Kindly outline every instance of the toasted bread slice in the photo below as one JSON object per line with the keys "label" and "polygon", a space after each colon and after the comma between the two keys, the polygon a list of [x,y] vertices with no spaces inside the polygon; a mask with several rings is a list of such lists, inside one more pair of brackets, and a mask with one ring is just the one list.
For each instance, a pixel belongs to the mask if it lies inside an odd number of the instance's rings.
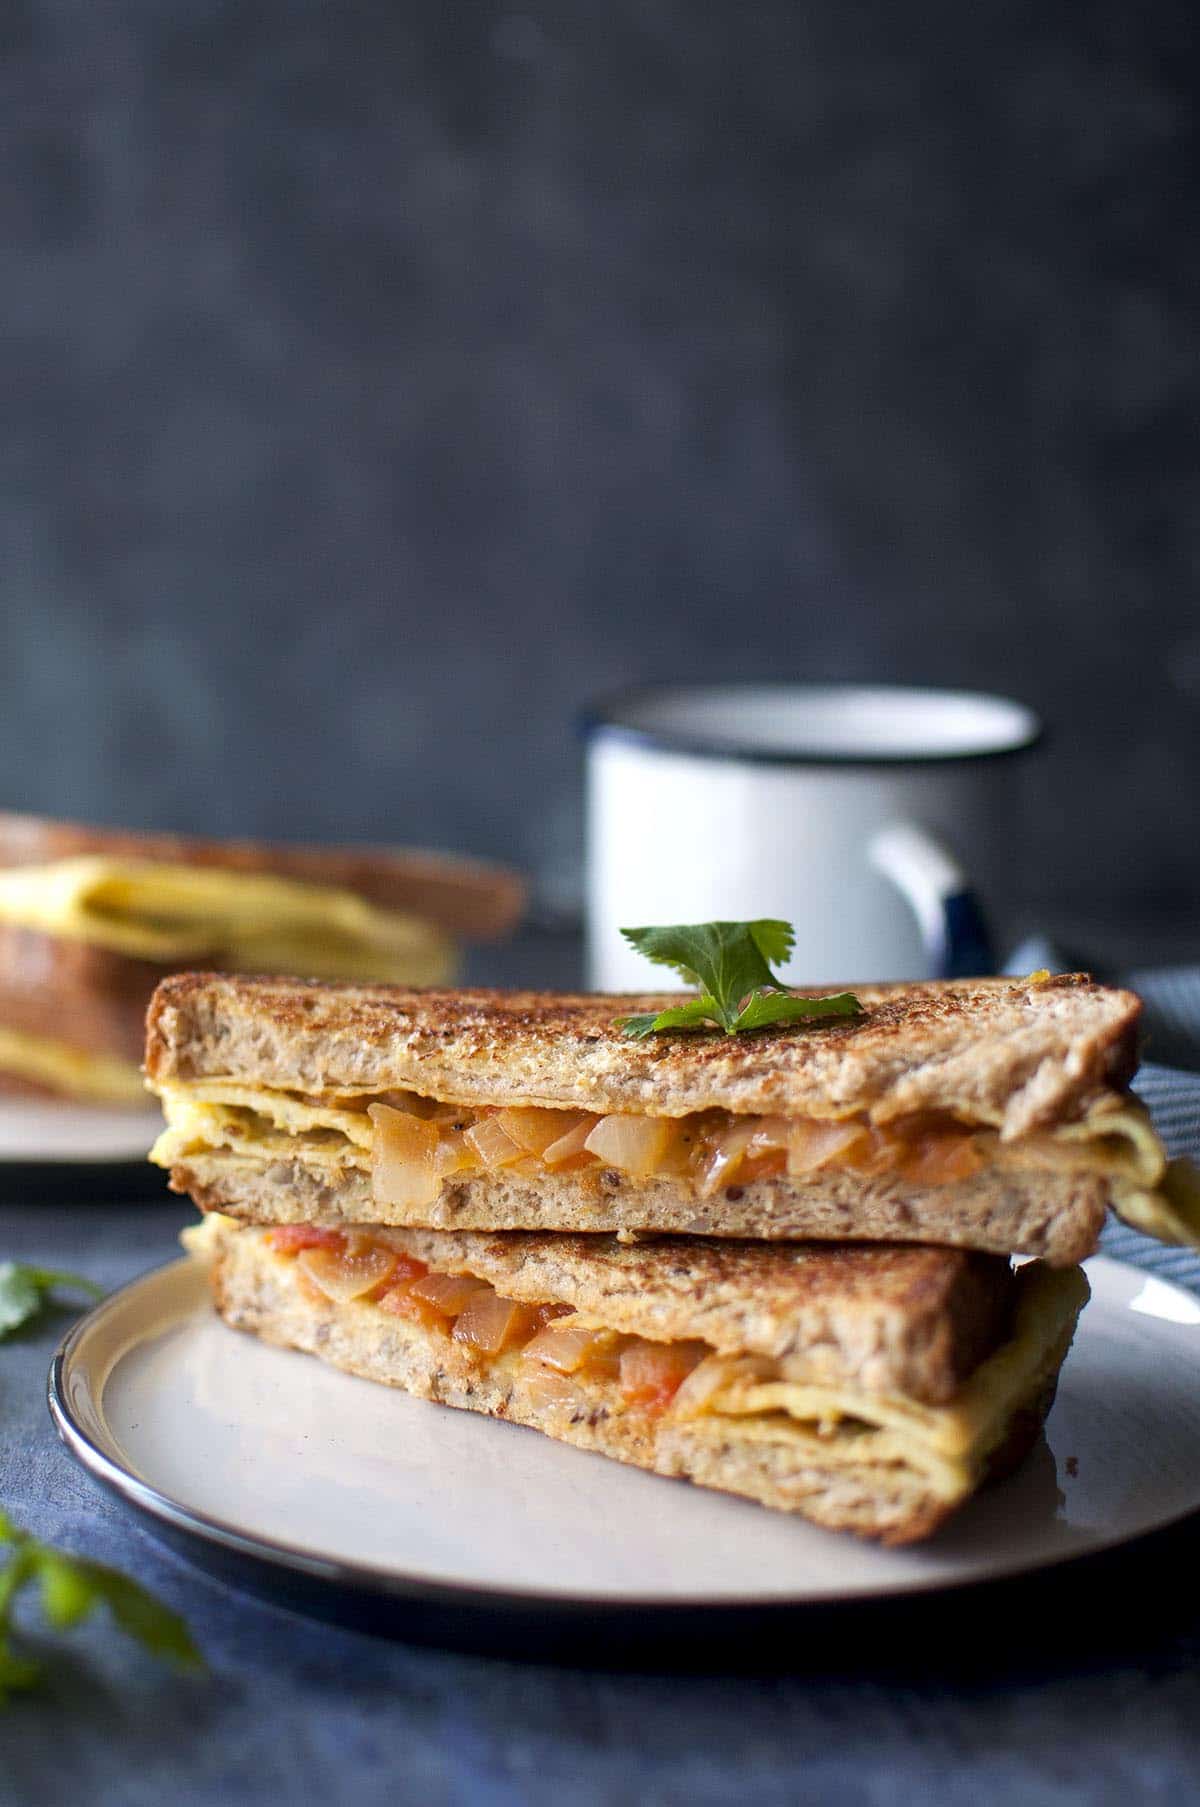
{"label": "toasted bread slice", "polygon": [[478,1230],[545,1230],[935,1242],[1072,1264],[1093,1252],[1108,1208],[1170,1240],[1200,1237],[1200,1205],[1170,1186],[1165,1154],[1145,1111],[1123,1088],[1135,1057],[1136,998],[1074,978],[1046,983],[999,981],[861,987],[861,1017],[734,1038],[711,1032],[630,1041],[613,1023],[630,999],[315,985],[217,975],[178,975],[159,988],[148,1016],[146,1069],[166,1108],[168,1128],[151,1156],[203,1205],[249,1221],[367,1222]]}
{"label": "toasted bread slice", "polygon": [[[987,1479],[1021,1459],[1045,1415],[1088,1288],[1079,1269],[1053,1272],[1034,1263],[1015,1277],[940,1251],[730,1249],[663,1240],[635,1251],[579,1239],[450,1237],[409,1231],[335,1252],[280,1243],[280,1232],[238,1228],[214,1217],[195,1235],[197,1251],[210,1261],[216,1306],[229,1325],[319,1355],[334,1366],[439,1401],[537,1428],[555,1438],[662,1474],[685,1477],[821,1523],[898,1544],[929,1535]],[[511,1344],[482,1346],[468,1325],[480,1301],[518,1331]],[[420,1289],[450,1273],[475,1277],[480,1289],[434,1311]],[[926,1387],[936,1373],[940,1393],[954,1374],[958,1382],[944,1404],[926,1404],[894,1388],[901,1376]],[[517,1300],[577,1309],[542,1328]],[[363,1288],[363,1280],[387,1270],[389,1247],[404,1278]],[[647,1387],[646,1372],[668,1377]]]}
{"label": "toasted bread slice", "polygon": [[666,1034],[635,1042],[614,1025],[618,1015],[665,1007],[670,998],[315,984],[203,973],[174,975],[157,990],[147,1017],[146,1071],[155,1084],[219,1075],[310,1095],[383,1093],[404,1088],[450,1103],[558,1108],[677,1117],[712,1109],[842,1119],[864,1112],[877,1124],[931,1110],[997,1128],[1006,1140],[1075,1117],[1124,1088],[1136,1067],[1137,997],[1074,975],[1038,982],[1001,979],[860,986],[861,1016],[744,1035]]}
{"label": "toasted bread slice", "polygon": [[171,1190],[187,1194],[202,1208],[254,1224],[422,1224],[442,1230],[597,1232],[633,1236],[644,1232],[779,1240],[880,1241],[898,1244],[933,1243],[1000,1254],[1038,1255],[1057,1267],[1072,1265],[1094,1252],[1112,1199],[1112,1181],[1102,1173],[989,1168],[952,1186],[922,1186],[895,1175],[862,1176],[852,1171],[818,1172],[802,1183],[781,1176],[736,1183],[707,1199],[680,1178],[633,1180],[612,1168],[534,1177],[506,1171],[449,1179],[433,1203],[409,1209],[374,1198],[369,1170],[310,1159],[300,1135],[292,1152],[253,1157],[227,1149],[193,1148],[158,1156],[170,1171]]}

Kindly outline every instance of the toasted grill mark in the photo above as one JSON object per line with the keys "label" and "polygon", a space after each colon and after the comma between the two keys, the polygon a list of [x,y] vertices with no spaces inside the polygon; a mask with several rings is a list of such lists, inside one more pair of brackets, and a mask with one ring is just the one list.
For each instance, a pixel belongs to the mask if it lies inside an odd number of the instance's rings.
{"label": "toasted grill mark", "polygon": [[614,1027],[615,1015],[662,1006],[667,998],[364,987],[190,974],[165,980],[154,996],[148,1020],[147,1069],[154,1078],[228,1072],[283,1086],[405,1086],[465,1102],[530,1102],[680,1115],[709,1108],[838,1116],[866,1110],[879,1122],[913,1111],[940,1109],[999,1126],[1008,1137],[1076,1115],[1132,1072],[1136,1057],[1137,998],[1074,975],[1037,986],[1003,979],[858,988],[863,1016],[736,1037],[705,1033],[631,1040]]}

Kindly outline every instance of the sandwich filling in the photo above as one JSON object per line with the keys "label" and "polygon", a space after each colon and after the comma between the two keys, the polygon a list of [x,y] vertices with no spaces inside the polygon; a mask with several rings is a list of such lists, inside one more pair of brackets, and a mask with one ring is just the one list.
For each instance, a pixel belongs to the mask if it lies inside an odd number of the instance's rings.
{"label": "sandwich filling", "polygon": [[333,1180],[347,1172],[369,1174],[373,1201],[381,1212],[418,1213],[431,1208],[454,1181],[487,1175],[536,1178],[613,1170],[635,1182],[667,1178],[682,1182],[703,1199],[765,1179],[785,1178],[801,1187],[832,1173],[892,1177],[915,1188],[953,1186],[989,1172],[1096,1175],[1104,1180],[1115,1208],[1129,1222],[1166,1241],[1193,1242],[1200,1238],[1200,1194],[1185,1162],[1169,1163],[1146,1110],[1131,1097],[1105,1099],[1082,1119],[1008,1140],[994,1127],[966,1122],[946,1112],[923,1112],[877,1124],[865,1112],[834,1118],[741,1114],[716,1109],[679,1116],[456,1104],[401,1090],[374,1096],[336,1092],[309,1094],[214,1077],[158,1082],[168,1124],[150,1158],[168,1167],[199,1153],[222,1151],[259,1164],[295,1158]]}
{"label": "sandwich filling", "polygon": [[272,874],[114,858],[95,855],[0,871],[0,922],[78,941],[139,960],[174,965],[213,961],[231,970],[299,973],[317,978],[424,984],[443,983],[454,967],[453,944],[431,924],[411,914],[377,908],[352,891]]}
{"label": "sandwich filling", "polygon": [[428,1263],[406,1248],[403,1233],[368,1229],[340,1232],[309,1226],[243,1227],[215,1214],[183,1236],[194,1254],[213,1259],[237,1243],[319,1313],[332,1313],[376,1339],[390,1322],[395,1335],[430,1348],[444,1365],[501,1385],[519,1417],[636,1421],[657,1435],[670,1430],[725,1434],[743,1444],[763,1437],[826,1469],[848,1466],[912,1473],[942,1505],[956,1504],[978,1485],[1019,1408],[1056,1374],[1089,1290],[1082,1271],[1029,1264],[1014,1275],[1011,1325],[1005,1339],[978,1363],[946,1404],[932,1404],[902,1394],[822,1377],[800,1351],[780,1358],[715,1346],[701,1338],[663,1340],[605,1323],[602,1311],[575,1308],[564,1299],[504,1296],[483,1276],[464,1269],[460,1259]]}

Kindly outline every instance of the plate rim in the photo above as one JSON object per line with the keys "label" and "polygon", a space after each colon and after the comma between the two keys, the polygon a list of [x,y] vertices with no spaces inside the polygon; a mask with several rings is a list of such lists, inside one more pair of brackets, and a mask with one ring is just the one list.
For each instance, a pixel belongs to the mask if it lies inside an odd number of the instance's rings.
{"label": "plate rim", "polygon": [[[1106,1534],[1082,1548],[1070,1548],[1030,1561],[975,1573],[909,1578],[887,1587],[812,1597],[805,1596],[600,1594],[519,1588],[496,1588],[483,1584],[441,1579],[316,1554],[280,1540],[260,1537],[182,1502],[134,1473],[101,1448],[73,1411],[66,1386],[68,1371],[82,1344],[101,1318],[127,1308],[130,1295],[153,1288],[194,1263],[186,1254],[143,1271],[109,1294],[66,1330],[51,1358],[46,1393],[49,1415],[65,1448],[95,1482],[174,1536],[202,1542],[285,1579],[291,1576],[361,1598],[440,1609],[570,1621],[642,1618],[690,1620],[697,1616],[744,1620],[747,1614],[771,1616],[886,1607],[888,1603],[955,1594],[1074,1567],[1165,1532],[1200,1511],[1200,1500],[1132,1532]],[[1195,1296],[1174,1281],[1101,1253],[1086,1262],[1131,1275],[1158,1278],[1194,1302]]]}

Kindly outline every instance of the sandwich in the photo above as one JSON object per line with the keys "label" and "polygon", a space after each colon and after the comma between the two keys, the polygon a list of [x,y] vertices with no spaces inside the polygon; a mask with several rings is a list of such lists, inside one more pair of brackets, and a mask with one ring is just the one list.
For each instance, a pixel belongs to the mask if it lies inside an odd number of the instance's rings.
{"label": "sandwich", "polygon": [[1194,1180],[1167,1158],[1129,1084],[1136,1067],[1137,998],[1078,976],[870,986],[819,1001],[772,983],[754,1008],[734,995],[736,1017],[785,1018],[749,1033],[672,1032],[729,1001],[428,990],[193,972],[164,980],[148,1010],[145,1071],[167,1120],[152,1156],[204,1214],[185,1239],[208,1266],[216,1308],[228,1325],[417,1396],[532,1427],[569,1444],[893,1544],[924,1538],[1027,1451],[1047,1413],[1088,1289],[1077,1263],[1093,1250],[1108,1209],[1170,1240],[1195,1240],[1200,1213]]}
{"label": "sandwich", "polygon": [[0,813],[0,1089],[118,1105],[145,1105],[140,1069],[146,1007],[157,981],[176,968],[202,963],[230,971],[266,969],[315,977],[426,984],[446,981],[454,970],[457,938],[490,939],[511,931],[523,905],[523,885],[507,870],[438,854],[370,847],[304,847],[133,833]]}
{"label": "sandwich", "polygon": [[1136,1066],[1137,998],[1077,976],[860,986],[856,1010],[800,1033],[783,1026],[740,1035],[679,1034],[633,1039],[614,1023],[623,1011],[654,1012],[672,999],[407,989],[193,973],[168,979],[156,992],[147,1021],[146,1076],[165,1106],[166,1128],[151,1155],[202,1208],[251,1223],[483,1232],[541,1232],[935,1244],[1072,1266],[1093,1252],[1108,1209],[1166,1241],[1195,1242],[1200,1234],[1200,1190],[1186,1163],[1168,1163],[1147,1113],[1128,1088]]}
{"label": "sandwich", "polygon": [[[216,1307],[227,1324],[272,1343],[315,1354],[337,1368],[432,1400],[535,1428],[565,1443],[802,1515],[817,1524],[897,1544],[927,1537],[985,1481],[1007,1473],[1028,1450],[1044,1418],[1088,1288],[1081,1270],[1032,1262],[1015,1271],[999,1257],[943,1248],[777,1243],[671,1237],[622,1242],[614,1236],[247,1223],[214,1212],[184,1235],[196,1256],[208,1262]],[[287,1216],[286,1178],[258,1206]]]}

